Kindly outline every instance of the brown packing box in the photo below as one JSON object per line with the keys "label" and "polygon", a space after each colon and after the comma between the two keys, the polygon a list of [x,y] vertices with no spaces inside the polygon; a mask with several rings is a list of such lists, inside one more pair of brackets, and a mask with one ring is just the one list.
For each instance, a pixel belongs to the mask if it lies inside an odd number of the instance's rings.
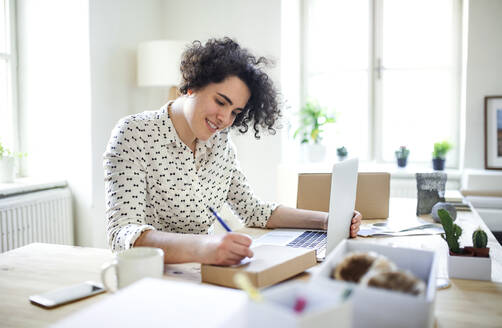
{"label": "brown packing box", "polygon": [[233,278],[236,273],[241,272],[245,273],[255,287],[260,288],[269,286],[290,278],[317,264],[315,251],[310,249],[271,245],[262,245],[253,248],[254,255],[250,262],[241,266],[231,266],[201,265],[201,270],[202,282],[236,288]]}
{"label": "brown packing box", "polygon": [[[389,215],[390,181],[390,174],[385,172],[360,172],[358,175],[358,180],[355,209],[361,213],[364,219],[387,219]],[[297,208],[329,212],[329,203],[331,184],[331,173],[299,173],[298,179]]]}

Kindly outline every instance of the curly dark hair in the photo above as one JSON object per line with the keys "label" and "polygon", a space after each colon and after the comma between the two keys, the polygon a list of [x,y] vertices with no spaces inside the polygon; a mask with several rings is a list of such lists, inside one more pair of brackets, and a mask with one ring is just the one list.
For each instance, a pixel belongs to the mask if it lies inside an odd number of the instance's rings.
{"label": "curly dark hair", "polygon": [[248,130],[248,124],[252,122],[255,133],[255,138],[259,139],[260,127],[267,129],[270,134],[275,134],[274,125],[281,115],[278,100],[278,94],[269,76],[262,70],[263,66],[270,66],[270,61],[264,57],[255,58],[247,49],[241,48],[238,42],[226,37],[221,39],[209,39],[204,45],[199,41],[195,41],[183,52],[180,68],[182,75],[182,82],[179,88],[181,94],[187,94],[189,89],[196,90],[202,88],[211,83],[218,83],[230,76],[236,76],[242,80],[250,90],[251,96],[243,111],[237,115],[231,127],[239,127],[238,131],[245,134]]}

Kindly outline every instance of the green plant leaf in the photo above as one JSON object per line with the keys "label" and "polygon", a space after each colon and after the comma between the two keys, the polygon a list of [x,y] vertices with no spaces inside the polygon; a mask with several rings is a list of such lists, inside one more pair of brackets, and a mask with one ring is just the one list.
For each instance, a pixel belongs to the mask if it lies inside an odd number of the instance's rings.
{"label": "green plant leaf", "polygon": [[2,159],[4,157],[16,157],[20,158],[28,156],[27,155],[27,153],[23,152],[14,152],[7,148],[0,142],[0,159]]}
{"label": "green plant leaf", "polygon": [[309,99],[306,103],[300,110],[299,114],[300,118],[299,121],[300,125],[297,130],[293,136],[295,138],[299,136],[300,130],[303,134],[303,137],[301,141],[303,143],[305,138],[310,139],[307,141],[311,141],[317,143],[322,140],[322,136],[323,130],[319,129],[326,124],[335,123],[335,115],[328,115],[327,109],[319,105],[317,101]]}
{"label": "green plant leaf", "polygon": [[315,142],[318,139],[319,131],[318,129],[313,129],[315,130],[312,130],[310,135],[312,140]]}
{"label": "green plant leaf", "polygon": [[444,238],[447,242],[449,248],[451,252],[457,253],[461,253],[458,240],[462,233],[461,227],[453,223],[453,220],[448,212],[443,209],[439,209],[438,214],[439,218],[445,232],[445,237]]}
{"label": "green plant leaf", "polygon": [[453,145],[447,141],[445,140],[446,141],[438,142],[434,143],[433,156],[433,158],[445,158],[446,154],[452,149]]}

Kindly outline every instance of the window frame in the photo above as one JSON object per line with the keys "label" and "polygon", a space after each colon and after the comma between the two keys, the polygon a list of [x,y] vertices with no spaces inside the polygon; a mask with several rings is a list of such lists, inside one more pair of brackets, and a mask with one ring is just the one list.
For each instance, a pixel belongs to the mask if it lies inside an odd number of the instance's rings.
{"label": "window frame", "polygon": [[[368,149],[366,154],[368,161],[380,164],[388,164],[393,163],[384,160],[383,152],[384,146],[382,129],[384,121],[384,115],[382,105],[383,95],[382,78],[377,77],[377,72],[381,67],[383,55],[383,4],[384,0],[367,0],[369,4],[369,30],[368,97],[367,113],[368,117]],[[454,100],[454,113],[452,119],[453,131],[454,131],[451,142],[455,145],[448,157],[447,168],[459,168],[461,151],[460,139],[461,129],[460,125],[461,113],[461,88],[462,82],[461,78],[462,50],[462,24],[463,0],[453,0],[454,15],[453,19],[454,47],[456,55],[453,59],[455,81]],[[309,0],[301,0],[301,21],[300,52],[301,60],[300,103],[304,104],[307,98],[308,80],[308,60],[305,48],[309,42],[307,38],[308,32]],[[430,161],[413,161],[412,164],[430,166]]]}
{"label": "window frame", "polygon": [[18,66],[17,43],[16,4],[16,0],[3,0],[6,8],[6,28],[8,29],[6,35],[9,48],[4,54],[0,52],[0,56],[6,60],[8,64],[8,72],[10,81],[8,86],[9,88],[8,92],[11,109],[11,123],[13,127],[12,144],[10,147],[12,151],[19,152],[20,148],[19,117],[18,94]]}

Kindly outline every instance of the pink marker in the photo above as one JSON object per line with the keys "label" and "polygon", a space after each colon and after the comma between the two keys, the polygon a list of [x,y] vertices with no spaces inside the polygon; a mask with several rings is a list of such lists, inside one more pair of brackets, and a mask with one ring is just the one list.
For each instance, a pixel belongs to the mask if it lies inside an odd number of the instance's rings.
{"label": "pink marker", "polygon": [[295,302],[294,308],[293,308],[296,313],[301,313],[305,309],[307,302],[307,301],[303,296],[302,298],[301,296],[297,298]]}

